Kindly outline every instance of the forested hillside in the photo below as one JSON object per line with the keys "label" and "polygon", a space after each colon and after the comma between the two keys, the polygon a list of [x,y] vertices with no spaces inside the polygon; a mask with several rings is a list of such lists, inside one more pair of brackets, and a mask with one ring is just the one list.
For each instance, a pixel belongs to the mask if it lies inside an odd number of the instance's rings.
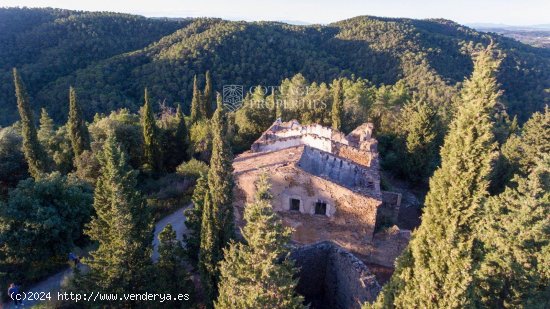
{"label": "forested hillside", "polygon": [[[142,48],[185,25],[189,21],[158,19],[148,19],[140,16],[112,13],[85,12],[54,9],[20,9],[14,8],[4,9],[0,8],[0,114],[0,125],[14,121],[15,101],[11,69],[16,66],[28,80],[28,88],[32,96],[52,82],[77,70],[93,64],[98,61],[126,52]],[[35,108],[48,103],[35,102]],[[49,106],[53,107],[57,103],[53,103]]]}
{"label": "forested hillside", "polygon": [[0,97],[0,123],[5,125],[15,121],[15,105],[9,73],[11,67],[18,66],[28,83],[35,110],[46,106],[56,122],[66,118],[66,109],[60,102],[68,101],[68,87],[74,85],[84,103],[84,114],[89,121],[96,112],[108,112],[121,106],[135,110],[141,101],[143,87],[148,86],[153,102],[163,101],[172,106],[179,102],[188,111],[192,93],[192,77],[211,70],[215,89],[220,91],[223,84],[264,85],[277,85],[285,78],[301,72],[309,81],[328,82],[337,77],[359,77],[367,79],[376,85],[393,84],[403,78],[410,89],[428,93],[442,102],[448,101],[455,86],[471,73],[472,63],[467,51],[473,47],[469,42],[487,44],[492,39],[506,55],[497,78],[504,91],[503,101],[508,107],[508,114],[519,114],[521,121],[526,120],[533,111],[542,109],[550,100],[550,51],[531,47],[507,38],[481,33],[447,20],[422,20],[358,17],[324,26],[298,26],[269,22],[233,22],[216,19],[197,19],[190,21],[160,20],[120,14],[75,12],[54,10],[25,10],[3,9],[0,13],[0,39],[6,47],[1,50],[2,90]]}

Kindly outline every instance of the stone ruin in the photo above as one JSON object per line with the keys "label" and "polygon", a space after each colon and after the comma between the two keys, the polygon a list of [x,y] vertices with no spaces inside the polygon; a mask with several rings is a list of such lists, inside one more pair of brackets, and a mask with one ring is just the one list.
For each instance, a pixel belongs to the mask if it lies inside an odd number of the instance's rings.
{"label": "stone ruin", "polygon": [[294,260],[296,265],[300,270],[297,292],[305,297],[306,303],[311,304],[311,308],[324,309],[358,309],[366,302],[373,302],[376,298],[381,289],[375,277],[364,263],[352,254],[331,242],[326,241],[297,248],[291,252],[290,258]]}
{"label": "stone ruin", "polygon": [[235,185],[235,219],[239,227],[244,226],[243,213],[247,203],[253,202],[256,182],[261,173],[267,172],[270,177],[273,209],[280,215],[284,224],[293,228],[292,240],[295,245],[301,246],[325,241],[329,241],[350,252],[363,261],[387,267],[393,267],[395,259],[407,245],[411,232],[384,228],[396,225],[399,211],[401,196],[397,193],[381,191],[380,184],[379,159],[376,139],[372,138],[373,125],[369,123],[363,124],[347,135],[335,130],[315,124],[303,126],[295,120],[284,122],[278,120],[252,145],[251,150],[236,157],[233,164]]}

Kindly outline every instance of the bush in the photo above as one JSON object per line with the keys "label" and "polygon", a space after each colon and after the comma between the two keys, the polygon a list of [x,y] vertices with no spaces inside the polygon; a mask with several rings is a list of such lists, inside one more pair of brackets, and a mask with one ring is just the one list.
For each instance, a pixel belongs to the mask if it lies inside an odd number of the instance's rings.
{"label": "bush", "polygon": [[193,178],[191,179],[196,180],[202,175],[200,174],[206,175],[208,174],[208,170],[209,168],[207,164],[201,161],[197,160],[193,158],[189,161],[183,163],[178,166],[176,170],[178,174],[187,178]]}

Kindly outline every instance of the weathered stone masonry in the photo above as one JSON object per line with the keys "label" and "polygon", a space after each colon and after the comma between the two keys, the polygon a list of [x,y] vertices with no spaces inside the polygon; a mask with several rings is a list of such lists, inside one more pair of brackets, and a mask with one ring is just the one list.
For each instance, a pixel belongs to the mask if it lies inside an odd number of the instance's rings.
{"label": "weathered stone masonry", "polygon": [[[250,151],[239,155],[234,162],[236,220],[239,226],[244,225],[242,214],[246,203],[252,202],[255,190],[255,183],[260,173],[267,170],[272,184],[273,206],[285,224],[294,228],[292,238],[295,243],[304,245],[321,241],[331,241],[348,250],[357,254],[367,261],[378,263],[385,266],[393,266],[396,250],[387,253],[375,247],[375,228],[382,223],[386,226],[396,223],[400,200],[393,194],[381,191],[377,147],[377,142],[372,136],[372,124],[362,125],[346,136],[340,132],[318,125],[301,126],[297,121],[284,122],[276,121],[252,146]],[[384,196],[392,201],[383,203]]]}

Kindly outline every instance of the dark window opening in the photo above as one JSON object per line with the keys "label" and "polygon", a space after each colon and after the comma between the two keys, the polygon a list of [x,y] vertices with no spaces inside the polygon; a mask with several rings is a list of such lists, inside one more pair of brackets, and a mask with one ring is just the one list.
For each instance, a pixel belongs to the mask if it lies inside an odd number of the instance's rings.
{"label": "dark window opening", "polygon": [[327,204],[323,202],[316,202],[315,205],[315,214],[320,215],[326,215]]}
{"label": "dark window opening", "polygon": [[291,198],[290,201],[290,210],[293,211],[300,211],[300,200],[298,199]]}

